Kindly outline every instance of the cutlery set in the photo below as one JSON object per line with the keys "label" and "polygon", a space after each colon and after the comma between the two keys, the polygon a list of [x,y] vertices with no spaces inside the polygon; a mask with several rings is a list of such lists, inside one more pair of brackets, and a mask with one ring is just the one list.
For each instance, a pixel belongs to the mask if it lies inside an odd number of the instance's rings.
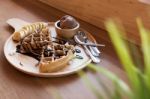
{"label": "cutlery set", "polygon": [[100,61],[100,52],[98,48],[96,47],[102,47],[106,46],[102,44],[98,44],[94,43],[88,39],[88,36],[86,35],[87,34],[82,31],[78,31],[76,35],[74,37],[75,42],[78,44],[82,45],[86,52],[90,57],[94,63],[99,63]]}

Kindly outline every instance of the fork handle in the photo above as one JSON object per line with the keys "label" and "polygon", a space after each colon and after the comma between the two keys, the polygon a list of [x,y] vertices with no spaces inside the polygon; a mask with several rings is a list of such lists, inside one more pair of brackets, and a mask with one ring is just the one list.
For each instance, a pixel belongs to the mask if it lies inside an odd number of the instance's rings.
{"label": "fork handle", "polygon": [[79,44],[88,46],[97,47],[95,46],[99,47],[105,47],[105,45],[101,44],[88,43],[81,43]]}

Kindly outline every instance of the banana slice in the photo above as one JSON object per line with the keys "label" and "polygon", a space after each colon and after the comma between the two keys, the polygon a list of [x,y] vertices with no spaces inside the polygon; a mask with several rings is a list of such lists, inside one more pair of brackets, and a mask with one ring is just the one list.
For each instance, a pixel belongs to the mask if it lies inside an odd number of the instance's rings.
{"label": "banana slice", "polygon": [[15,32],[14,33],[12,38],[13,40],[18,42],[23,38],[29,34],[30,34],[38,30],[40,30],[47,27],[49,25],[47,23],[41,22],[35,22],[37,23],[33,23],[29,25],[27,25],[21,28],[19,31]]}

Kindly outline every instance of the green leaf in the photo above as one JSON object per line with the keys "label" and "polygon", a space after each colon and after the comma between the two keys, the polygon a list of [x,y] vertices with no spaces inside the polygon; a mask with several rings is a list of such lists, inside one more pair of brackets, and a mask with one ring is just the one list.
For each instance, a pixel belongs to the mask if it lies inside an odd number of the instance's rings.
{"label": "green leaf", "polygon": [[122,99],[122,97],[120,93],[120,90],[118,89],[120,89],[117,83],[114,83],[115,89],[111,99]]}
{"label": "green leaf", "polygon": [[[130,53],[127,46],[125,42],[122,38],[121,35],[124,34],[125,34],[125,33],[121,27],[118,26],[120,25],[116,25],[114,21],[110,19],[111,20],[106,21],[105,25],[108,32],[111,40],[114,46],[118,56],[121,62],[122,63],[125,70],[130,81],[134,91],[137,95],[140,95],[140,90],[142,89],[140,87],[141,83],[139,79],[137,71],[138,71],[138,70],[133,63],[132,59],[130,55]],[[140,98],[142,96],[139,96],[139,97]]]}
{"label": "green leaf", "polygon": [[137,23],[140,33],[141,37],[142,49],[144,58],[145,70],[144,69],[145,76],[144,74],[145,78],[145,82],[148,88],[148,89],[150,93],[150,31],[149,31],[145,28],[144,27],[142,23],[141,19],[137,18]]}
{"label": "green leaf", "polygon": [[[107,95],[107,97],[108,99],[112,99],[112,92],[111,91],[105,83],[106,82],[102,82],[102,80],[98,77],[96,75],[96,79],[97,81],[101,86],[104,91]],[[95,70],[94,69],[94,71],[95,71]]]}
{"label": "green leaf", "polygon": [[144,59],[145,67],[146,65],[145,72],[145,73],[149,73],[150,74],[149,70],[150,72],[150,32],[146,29],[144,27],[141,20],[139,19],[137,19],[137,22],[141,37],[142,47]]}
{"label": "green leaf", "polygon": [[82,79],[89,89],[91,89],[91,90],[95,95],[97,98],[98,99],[104,99],[104,98],[94,86],[85,73],[81,70],[82,71],[77,72],[78,74]]}
{"label": "green leaf", "polygon": [[104,75],[113,82],[113,84],[117,85],[115,84],[119,85],[116,87],[120,89],[118,89],[120,92],[120,94],[123,93],[129,96],[130,97],[132,97],[132,93],[130,89],[126,83],[125,83],[114,74],[106,69],[105,69],[102,67],[91,64],[89,64],[88,67],[89,68],[95,71]]}

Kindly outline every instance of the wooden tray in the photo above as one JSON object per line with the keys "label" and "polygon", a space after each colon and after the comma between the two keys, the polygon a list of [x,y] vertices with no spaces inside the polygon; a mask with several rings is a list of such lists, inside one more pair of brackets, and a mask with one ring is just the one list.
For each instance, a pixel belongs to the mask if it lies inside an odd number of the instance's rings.
{"label": "wooden tray", "polygon": [[[6,42],[4,48],[4,53],[6,58],[11,65],[20,71],[25,72],[23,73],[29,74],[33,76],[44,77],[58,77],[68,75],[76,72],[84,68],[88,64],[92,61],[91,60],[86,54],[84,50],[81,46],[77,46],[74,48],[77,48],[81,50],[81,51],[82,52],[77,54],[85,58],[81,59],[74,59],[71,61],[70,62],[69,66],[67,66],[62,70],[57,72],[51,73],[40,73],[39,71],[39,67],[35,66],[38,62],[37,60],[31,57],[18,53],[16,53],[16,47],[17,43],[15,43],[12,39],[12,35],[11,35]],[[19,30],[21,28],[25,25],[30,24],[29,22],[24,21],[20,19],[14,18],[7,20],[7,22],[8,24],[13,27],[15,31]],[[55,32],[54,22],[51,22],[51,24],[50,29],[53,37],[56,37],[57,35],[56,30]],[[95,42],[95,40],[91,34],[85,31],[91,40]]]}

